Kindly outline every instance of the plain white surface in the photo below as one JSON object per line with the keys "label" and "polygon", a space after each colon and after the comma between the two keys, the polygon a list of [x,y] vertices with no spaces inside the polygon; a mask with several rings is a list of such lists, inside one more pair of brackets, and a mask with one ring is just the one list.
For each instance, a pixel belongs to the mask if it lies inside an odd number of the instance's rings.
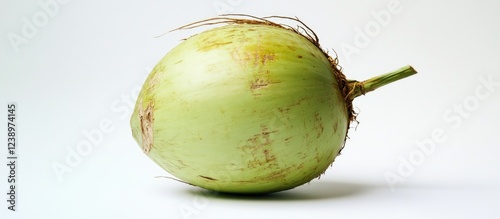
{"label": "plain white surface", "polygon": [[[500,189],[499,130],[500,73],[498,69],[500,22],[498,1],[413,1],[409,0],[343,1],[247,1],[243,0],[177,1],[59,1],[47,11],[42,5],[53,0],[1,1],[0,6],[0,104],[0,124],[6,124],[6,104],[14,100],[18,105],[18,203],[16,212],[7,211],[7,204],[0,205],[0,218],[302,218],[499,218]],[[169,175],[144,155],[131,137],[128,121],[137,90],[151,69],[164,54],[193,32],[175,32],[159,38],[154,37],[183,24],[215,16],[219,13],[244,13],[259,16],[276,15],[297,16],[316,31],[324,48],[336,50],[345,74],[350,78],[361,80],[410,64],[418,70],[419,74],[357,99],[354,104],[360,111],[358,128],[350,130],[350,138],[342,154],[321,179],[289,191],[261,197],[240,197],[210,193],[167,179],[154,177]],[[56,162],[64,164],[66,157],[82,143],[91,141],[85,134],[100,129],[100,123],[107,123],[106,132],[96,139],[92,150],[59,179],[52,166]],[[0,161],[0,192],[7,192],[6,125],[0,125],[1,152]],[[342,45],[355,45],[361,31],[370,28],[369,43],[358,45],[359,53],[348,55]],[[14,45],[9,37],[15,34],[22,36],[26,23],[37,19],[36,33],[26,36],[22,44]],[[398,11],[381,23],[375,15],[395,5]],[[426,154],[418,145],[434,137],[433,151]],[[388,173],[396,174],[402,181],[391,187],[386,179]],[[484,80],[494,81],[490,87],[485,87]],[[0,200],[8,199],[6,195],[0,195]]]}

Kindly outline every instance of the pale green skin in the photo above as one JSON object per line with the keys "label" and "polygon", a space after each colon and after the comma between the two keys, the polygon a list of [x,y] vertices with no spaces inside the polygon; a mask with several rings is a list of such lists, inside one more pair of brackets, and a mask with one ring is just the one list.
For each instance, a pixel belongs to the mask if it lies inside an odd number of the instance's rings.
{"label": "pale green skin", "polygon": [[233,193],[267,193],[290,189],[308,182],[322,174],[331,165],[344,143],[348,125],[347,109],[329,61],[322,51],[304,37],[290,30],[261,24],[232,24],[206,31],[191,37],[170,51],[155,67],[145,82],[136,104],[131,121],[133,136],[149,157],[172,175],[188,183],[211,190]]}

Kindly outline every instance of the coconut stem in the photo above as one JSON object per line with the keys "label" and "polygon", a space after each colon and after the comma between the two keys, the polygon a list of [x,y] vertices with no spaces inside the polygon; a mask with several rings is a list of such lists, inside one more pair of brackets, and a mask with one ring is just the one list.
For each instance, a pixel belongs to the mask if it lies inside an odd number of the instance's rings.
{"label": "coconut stem", "polygon": [[365,94],[383,86],[415,74],[418,72],[412,67],[408,65],[394,71],[381,75],[377,76],[361,82],[354,80],[347,80],[349,92],[347,97],[351,100],[357,97]]}

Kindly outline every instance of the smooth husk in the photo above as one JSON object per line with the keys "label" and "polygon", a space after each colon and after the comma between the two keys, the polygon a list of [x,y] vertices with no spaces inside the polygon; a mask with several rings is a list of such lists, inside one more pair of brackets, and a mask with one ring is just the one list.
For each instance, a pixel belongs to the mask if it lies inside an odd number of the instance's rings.
{"label": "smooth husk", "polygon": [[155,67],[146,80],[140,93],[131,119],[131,125],[134,138],[148,156],[159,165],[175,177],[192,185],[222,192],[239,193],[267,193],[290,189],[303,184],[321,175],[332,163],[343,148],[350,122],[356,118],[352,108],[352,99],[384,85],[416,73],[411,67],[407,66],[390,73],[360,82],[346,79],[334,59],[321,49],[316,35],[305,26],[301,30],[274,23],[266,19],[209,19],[183,27],[190,28],[204,24],[223,23],[228,24],[192,36],[170,51]]}

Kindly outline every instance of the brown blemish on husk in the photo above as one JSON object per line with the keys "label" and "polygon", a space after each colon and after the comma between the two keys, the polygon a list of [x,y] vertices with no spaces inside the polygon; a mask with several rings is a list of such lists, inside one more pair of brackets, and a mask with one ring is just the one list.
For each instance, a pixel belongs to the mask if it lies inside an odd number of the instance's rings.
{"label": "brown blemish on husk", "polygon": [[[265,88],[273,84],[278,84],[282,82],[274,82],[264,78],[258,78],[253,81],[251,81],[250,86],[250,90],[253,92],[257,91],[259,89]],[[253,95],[259,95],[257,94],[253,93],[255,94]]]}
{"label": "brown blemish on husk", "polygon": [[296,51],[297,49],[297,48],[293,46],[287,45],[287,48],[291,50],[292,51]]}
{"label": "brown blemish on husk", "polygon": [[[255,46],[254,44],[254,46],[244,47],[238,46],[234,47],[230,53],[233,59],[241,65],[247,66],[250,62],[253,66],[258,67],[265,64],[275,60],[275,56],[274,52],[261,49],[259,45]],[[249,53],[245,51],[254,51],[251,53]]]}
{"label": "brown blemish on husk", "polygon": [[266,62],[271,61],[272,61],[276,58],[275,57],[274,53],[268,52],[266,53],[256,53],[255,56],[255,60],[260,60],[260,61],[262,65],[266,64]]}
{"label": "brown blemish on husk", "polygon": [[145,109],[142,100],[141,100],[139,104],[140,108],[139,109],[139,115],[141,127],[142,137],[142,148],[144,153],[149,154],[150,151],[153,146],[153,127],[154,117],[153,113],[154,111],[154,107],[152,102],[149,102]]}
{"label": "brown blemish on husk", "polygon": [[250,85],[250,89],[253,91],[257,89],[263,88],[268,86],[269,84],[268,82],[262,79],[257,79],[253,81],[252,81]]}
{"label": "brown blemish on husk", "polygon": [[265,149],[264,152],[266,163],[270,163],[275,161],[276,160],[276,156],[267,149]]}
{"label": "brown blemish on husk", "polygon": [[272,85],[281,83],[283,82],[279,81],[276,80],[271,77],[271,72],[268,70],[263,69],[259,69],[254,75],[255,80],[250,81],[250,90],[253,94],[253,95],[257,97],[263,94],[259,92],[256,92],[260,89],[266,88]]}
{"label": "brown blemish on husk", "polygon": [[271,144],[272,142],[272,140],[270,138],[270,134],[277,132],[277,130],[269,131],[268,127],[264,125],[262,126],[261,127],[261,132],[257,134],[254,135],[248,139],[246,141],[250,143],[250,147],[253,149],[259,149],[263,147],[263,146],[267,146]]}
{"label": "brown blemish on husk", "polygon": [[148,83],[149,89],[153,89],[154,88],[160,83],[160,80],[161,74],[157,72],[162,70],[161,69],[164,67],[157,68],[159,67],[155,67],[152,72],[151,78],[147,81],[149,81]]}
{"label": "brown blemish on husk", "polygon": [[222,46],[227,45],[233,43],[230,41],[226,42],[216,42],[218,43],[212,42],[203,44],[203,45],[207,45],[206,46],[198,48],[198,51],[203,51],[203,52],[215,49]]}
{"label": "brown blemish on husk", "polygon": [[277,132],[277,130],[270,130],[266,125],[262,125],[260,132],[247,139],[246,144],[240,148],[244,151],[244,152],[250,154],[253,158],[247,161],[247,168],[254,168],[265,165],[268,167],[276,166],[276,159],[277,159],[275,155],[272,151],[272,147],[270,147],[273,141],[270,135]]}
{"label": "brown blemish on husk", "polygon": [[213,181],[217,181],[217,179],[211,177],[200,175],[199,176],[199,177],[209,180]]}
{"label": "brown blemish on husk", "polygon": [[315,126],[314,128],[317,132],[317,138],[320,138],[324,131],[324,128],[321,116],[320,115],[317,111],[314,116],[315,120]]}

